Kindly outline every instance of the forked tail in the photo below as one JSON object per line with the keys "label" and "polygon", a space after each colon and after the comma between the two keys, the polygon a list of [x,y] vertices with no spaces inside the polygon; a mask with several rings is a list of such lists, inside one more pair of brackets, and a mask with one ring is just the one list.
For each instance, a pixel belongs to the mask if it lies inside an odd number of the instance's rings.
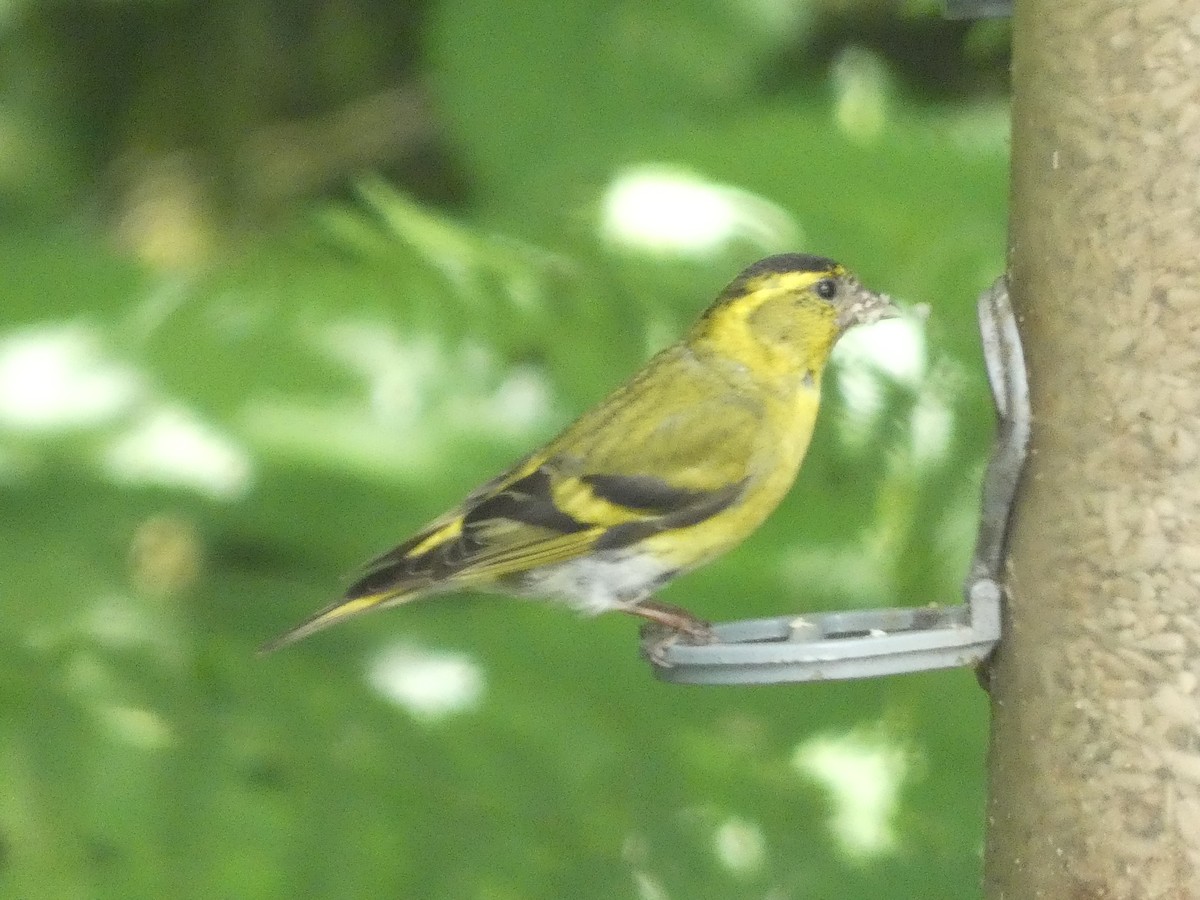
{"label": "forked tail", "polygon": [[392,606],[418,599],[423,593],[418,589],[397,589],[394,585],[389,589],[360,592],[363,585],[361,581],[349,589],[345,597],[325,607],[283,634],[262,644],[258,651],[259,655],[264,655],[295,643],[315,633],[338,623],[350,617],[384,606]]}
{"label": "forked tail", "polygon": [[330,604],[280,636],[261,645],[258,652],[263,655],[290,645],[348,618],[377,608],[394,606],[414,600],[428,592],[431,584],[426,557],[412,554],[412,549],[428,538],[425,532],[381,555],[367,564],[356,580],[347,590],[343,598]]}

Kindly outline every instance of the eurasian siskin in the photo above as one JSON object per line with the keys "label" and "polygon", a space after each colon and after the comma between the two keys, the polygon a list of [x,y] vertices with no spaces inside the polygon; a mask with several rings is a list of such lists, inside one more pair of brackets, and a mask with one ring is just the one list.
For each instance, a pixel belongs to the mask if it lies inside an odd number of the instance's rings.
{"label": "eurasian siskin", "polygon": [[708,625],[683,609],[652,601],[653,592],[671,579],[708,562],[744,540],[774,510],[793,483],[815,426],[823,373],[835,342],[848,328],[899,314],[888,297],[866,290],[840,263],[812,255],[786,254],[762,259],[739,274],[680,341],[655,355],[645,367],[541,449],[534,451],[403,543],[373,560],[341,598],[263,648],[276,649],[358,613],[464,589],[557,600],[591,615],[618,609],[703,640]]}

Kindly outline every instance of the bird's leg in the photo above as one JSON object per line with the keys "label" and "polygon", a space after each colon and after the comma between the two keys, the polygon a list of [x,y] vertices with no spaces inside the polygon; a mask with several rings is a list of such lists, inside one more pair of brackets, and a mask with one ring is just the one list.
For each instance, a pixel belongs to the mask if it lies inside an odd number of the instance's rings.
{"label": "bird's leg", "polygon": [[624,604],[620,607],[621,611],[648,620],[642,630],[642,639],[651,643],[644,644],[644,651],[651,661],[661,666],[666,665],[665,653],[668,648],[681,640],[690,644],[709,644],[715,640],[711,624],[683,608],[642,597]]}
{"label": "bird's leg", "polygon": [[648,599],[641,599],[636,602],[621,606],[622,611],[642,618],[679,634],[709,642],[712,638],[711,624],[699,618],[684,608]]}

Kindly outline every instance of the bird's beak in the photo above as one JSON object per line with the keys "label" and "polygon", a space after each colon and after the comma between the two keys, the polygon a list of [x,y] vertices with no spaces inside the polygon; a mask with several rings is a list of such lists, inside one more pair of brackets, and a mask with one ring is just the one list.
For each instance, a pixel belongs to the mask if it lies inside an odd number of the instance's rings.
{"label": "bird's beak", "polygon": [[843,331],[854,326],[870,324],[885,319],[901,317],[902,312],[888,295],[871,291],[858,284],[854,284],[853,290],[838,312],[838,326]]}

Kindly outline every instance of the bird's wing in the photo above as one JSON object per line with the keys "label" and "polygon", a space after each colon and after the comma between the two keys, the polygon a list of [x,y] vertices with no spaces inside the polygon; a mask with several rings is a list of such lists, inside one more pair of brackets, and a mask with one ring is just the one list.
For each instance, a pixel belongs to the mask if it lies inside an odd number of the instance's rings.
{"label": "bird's wing", "polygon": [[[653,534],[697,524],[735,503],[748,483],[756,439],[755,416],[745,406],[712,397],[655,421],[650,397],[625,396],[618,411],[597,409],[609,418],[606,429],[582,420],[541,452],[528,457],[504,475],[472,493],[459,508],[423,529],[418,535],[374,561],[346,594],[351,597],[488,583],[535,568],[575,558],[592,551],[629,546]],[[644,422],[655,422],[647,431]]]}

